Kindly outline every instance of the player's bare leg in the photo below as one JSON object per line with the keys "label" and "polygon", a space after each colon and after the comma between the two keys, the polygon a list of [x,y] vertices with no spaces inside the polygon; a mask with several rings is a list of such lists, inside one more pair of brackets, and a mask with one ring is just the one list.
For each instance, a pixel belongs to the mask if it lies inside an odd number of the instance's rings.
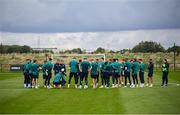
{"label": "player's bare leg", "polygon": [[153,87],[153,77],[150,77],[150,79],[151,83],[149,87]]}
{"label": "player's bare leg", "polygon": [[95,82],[96,82],[95,78],[93,78],[93,88],[95,88]]}
{"label": "player's bare leg", "polygon": [[118,77],[118,86],[121,87],[121,84],[122,82],[120,77]]}
{"label": "player's bare leg", "polygon": [[35,79],[33,77],[32,82],[32,88],[36,87],[35,86]]}
{"label": "player's bare leg", "polygon": [[124,75],[123,77],[122,75],[121,80],[122,86],[124,83]]}
{"label": "player's bare leg", "polygon": [[150,78],[148,76],[147,81],[146,87],[147,86],[149,86],[149,80]]}

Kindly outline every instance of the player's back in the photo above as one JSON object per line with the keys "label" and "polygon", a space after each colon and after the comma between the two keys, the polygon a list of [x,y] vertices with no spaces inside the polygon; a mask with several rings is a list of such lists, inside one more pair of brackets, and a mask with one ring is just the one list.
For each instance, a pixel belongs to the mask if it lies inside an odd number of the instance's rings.
{"label": "player's back", "polygon": [[70,72],[78,72],[78,63],[74,58],[72,61],[71,59],[70,66]]}
{"label": "player's back", "polygon": [[134,74],[138,74],[137,73],[139,69],[139,62],[135,61],[134,63],[133,61],[132,69]]}
{"label": "player's back", "polygon": [[127,60],[124,64],[125,70],[126,71],[130,72],[131,68],[131,63],[128,61]]}
{"label": "player's back", "polygon": [[96,62],[92,62],[91,65],[91,74],[95,75],[98,74],[98,63]]}
{"label": "player's back", "polygon": [[81,66],[82,72],[88,72],[90,65],[91,64],[87,61],[83,61],[82,63],[81,61]]}

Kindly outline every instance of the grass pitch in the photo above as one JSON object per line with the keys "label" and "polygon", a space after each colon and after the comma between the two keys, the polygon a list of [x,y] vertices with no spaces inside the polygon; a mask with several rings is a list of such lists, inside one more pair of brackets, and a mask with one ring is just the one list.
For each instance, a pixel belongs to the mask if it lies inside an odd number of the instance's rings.
{"label": "grass pitch", "polygon": [[[62,89],[45,89],[41,87],[40,89],[23,89],[23,77],[22,73],[0,73],[0,113],[15,114],[13,113],[34,114],[47,114],[51,113],[54,114],[58,113],[59,114],[63,113],[68,114],[74,113],[75,114],[86,114],[90,113],[105,114],[111,113],[112,114],[129,114],[133,113],[140,114],[138,113],[145,114],[154,114],[165,113],[169,114],[174,113],[180,113],[180,86],[175,85],[180,83],[180,72],[170,72],[169,77],[169,83],[170,83],[168,87],[160,87],[161,77],[161,73],[155,71],[154,80],[154,87],[150,88],[148,87],[142,88],[138,88],[130,89],[132,88],[99,89],[92,89],[92,86],[88,89],[74,89],[73,86],[69,89],[66,88]],[[40,84],[42,87],[42,77],[40,74]],[[91,82],[90,78],[88,82]],[[74,81],[71,82],[74,83]]]}

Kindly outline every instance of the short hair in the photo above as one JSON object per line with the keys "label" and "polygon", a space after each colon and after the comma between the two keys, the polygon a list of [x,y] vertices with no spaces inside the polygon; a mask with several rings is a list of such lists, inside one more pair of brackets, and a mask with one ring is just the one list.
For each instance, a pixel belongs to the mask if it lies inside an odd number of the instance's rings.
{"label": "short hair", "polygon": [[139,61],[142,61],[142,59],[139,59]]}
{"label": "short hair", "polygon": [[114,58],[113,61],[114,62],[117,60]]}
{"label": "short hair", "polygon": [[81,58],[80,60],[79,58],[79,62],[82,62]]}
{"label": "short hair", "polygon": [[125,61],[128,61],[128,58],[125,58]]}
{"label": "short hair", "polygon": [[149,59],[149,63],[152,63],[152,59]]}
{"label": "short hair", "polygon": [[49,61],[52,61],[52,58],[49,58]]}
{"label": "short hair", "polygon": [[34,63],[38,61],[36,60],[35,58],[33,61]]}

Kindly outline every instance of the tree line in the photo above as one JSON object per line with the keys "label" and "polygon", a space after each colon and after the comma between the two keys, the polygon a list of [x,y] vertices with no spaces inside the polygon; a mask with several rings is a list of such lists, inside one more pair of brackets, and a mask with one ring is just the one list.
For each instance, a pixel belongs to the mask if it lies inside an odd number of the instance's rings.
{"label": "tree line", "polygon": [[16,45],[3,45],[1,44],[0,48],[0,52],[3,53],[27,53],[31,52],[31,47],[26,45],[22,46]]}
{"label": "tree line", "polygon": [[[75,53],[79,54],[88,53],[107,53],[105,52],[112,53],[123,53],[128,51],[129,52],[137,52],[148,53],[165,52],[173,52],[175,51],[178,56],[180,51],[180,46],[174,46],[170,47],[166,50],[161,44],[153,41],[143,41],[133,47],[132,49],[124,49],[117,51],[112,50],[108,51],[104,48],[100,47],[96,49],[97,50],[90,52],[85,51],[87,50],[83,50],[80,48],[76,48],[69,50],[60,51],[60,53]],[[0,49],[1,53],[35,53],[46,52],[46,53],[48,52],[53,53],[53,51],[51,50],[42,50],[40,51],[34,50],[33,51],[31,47],[26,45],[22,46],[16,45],[2,45],[2,43]]]}

